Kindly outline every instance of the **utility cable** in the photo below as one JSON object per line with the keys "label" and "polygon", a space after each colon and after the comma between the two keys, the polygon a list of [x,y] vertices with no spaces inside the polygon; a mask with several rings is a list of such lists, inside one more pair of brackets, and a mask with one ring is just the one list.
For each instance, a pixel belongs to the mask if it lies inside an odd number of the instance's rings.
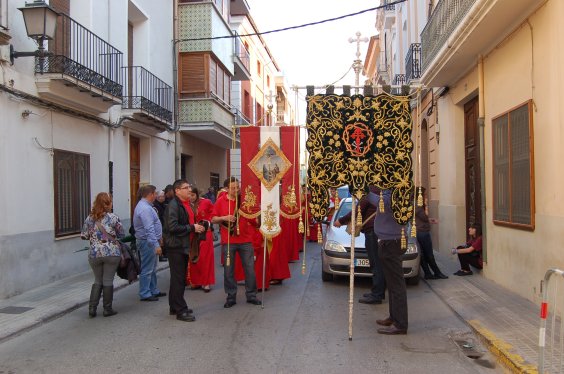
{"label": "utility cable", "polygon": [[375,7],[344,15],[323,20],[299,25],[293,26],[262,32],[251,33],[247,34],[240,34],[220,36],[210,37],[191,38],[181,39],[177,40],[177,42],[198,41],[208,40],[225,39],[235,38],[240,37],[244,37],[257,36],[297,29],[316,25],[339,20],[358,15],[398,4],[399,4],[404,2],[408,0],[400,0],[388,3]]}

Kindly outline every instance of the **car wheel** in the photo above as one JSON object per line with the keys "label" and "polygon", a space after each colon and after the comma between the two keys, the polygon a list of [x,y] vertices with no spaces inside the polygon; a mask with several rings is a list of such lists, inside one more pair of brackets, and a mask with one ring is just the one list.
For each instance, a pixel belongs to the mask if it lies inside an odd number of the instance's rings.
{"label": "car wheel", "polygon": [[322,281],[326,282],[331,281],[333,281],[334,278],[332,274],[322,271],[321,275]]}
{"label": "car wheel", "polygon": [[420,280],[420,276],[418,275],[413,277],[407,278],[406,279],[406,283],[409,285],[414,286],[418,285]]}

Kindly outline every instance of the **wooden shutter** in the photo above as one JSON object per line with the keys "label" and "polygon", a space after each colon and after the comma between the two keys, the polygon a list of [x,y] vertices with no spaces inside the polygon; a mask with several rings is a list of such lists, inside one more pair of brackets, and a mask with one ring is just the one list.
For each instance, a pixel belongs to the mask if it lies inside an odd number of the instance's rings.
{"label": "wooden shutter", "polygon": [[218,64],[212,59],[210,59],[210,63],[209,84],[209,88],[210,92],[212,92],[218,95],[217,82]]}
{"label": "wooden shutter", "polygon": [[179,76],[181,97],[190,97],[205,96],[207,91],[207,86],[206,82],[207,74],[206,75],[207,57],[205,54],[197,53],[182,53],[180,57],[180,61]]}

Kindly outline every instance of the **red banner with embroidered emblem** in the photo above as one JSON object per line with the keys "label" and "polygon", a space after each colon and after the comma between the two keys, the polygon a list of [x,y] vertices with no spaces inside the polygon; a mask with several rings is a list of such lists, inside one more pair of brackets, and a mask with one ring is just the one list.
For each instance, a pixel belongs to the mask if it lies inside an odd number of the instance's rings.
{"label": "red banner with embroidered emblem", "polygon": [[241,214],[247,218],[256,218],[261,212],[261,182],[249,165],[260,149],[260,127],[254,126],[249,127],[244,127],[240,128],[241,158],[241,193],[240,210]]}
{"label": "red banner with embroidered emblem", "polygon": [[281,200],[280,205],[281,215],[285,218],[296,219],[300,217],[300,195],[299,172],[299,137],[300,129],[296,126],[282,126],[280,129],[281,149],[291,165],[290,170],[281,178]]}

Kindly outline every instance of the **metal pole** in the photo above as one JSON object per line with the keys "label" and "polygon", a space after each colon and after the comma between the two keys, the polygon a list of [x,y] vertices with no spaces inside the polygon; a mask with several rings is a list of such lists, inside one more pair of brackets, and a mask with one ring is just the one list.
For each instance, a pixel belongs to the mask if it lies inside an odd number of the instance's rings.
{"label": "metal pole", "polygon": [[264,309],[264,303],[265,289],[266,285],[265,282],[266,262],[267,243],[267,239],[263,236],[263,243],[264,241],[263,250],[263,264],[262,269],[262,287],[261,292],[262,296],[261,298],[262,302],[261,305],[261,309]]}
{"label": "metal pole", "polygon": [[354,195],[352,198],[351,224],[351,240],[350,263],[349,291],[349,324],[348,328],[349,334],[349,341],[352,341],[352,330],[353,316],[354,294],[354,278],[355,256],[355,243],[356,221],[356,203]]}
{"label": "metal pole", "polygon": [[369,39],[365,37],[361,39],[361,33],[356,31],[356,39],[351,37],[348,41],[351,43],[355,43],[356,41],[357,47],[356,54],[356,58],[353,63],[353,67],[355,74],[355,94],[359,94],[359,77],[362,70],[362,61],[360,58],[361,53],[360,52],[360,42],[368,42]]}

